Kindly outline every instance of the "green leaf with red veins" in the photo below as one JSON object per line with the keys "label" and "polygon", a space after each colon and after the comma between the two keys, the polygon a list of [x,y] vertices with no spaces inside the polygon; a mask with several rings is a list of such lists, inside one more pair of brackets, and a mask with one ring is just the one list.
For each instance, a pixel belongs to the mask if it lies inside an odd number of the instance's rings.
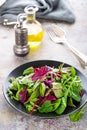
{"label": "green leaf with red veins", "polygon": [[52,89],[54,93],[54,95],[58,98],[62,97],[64,95],[62,89],[62,87],[60,83],[53,83],[53,88]]}

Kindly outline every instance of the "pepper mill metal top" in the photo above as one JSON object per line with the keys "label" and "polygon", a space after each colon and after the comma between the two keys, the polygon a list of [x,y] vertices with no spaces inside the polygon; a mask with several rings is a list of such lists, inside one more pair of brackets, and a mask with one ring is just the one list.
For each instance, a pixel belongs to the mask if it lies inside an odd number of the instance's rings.
{"label": "pepper mill metal top", "polygon": [[15,25],[14,30],[15,28],[15,44],[13,48],[15,54],[19,56],[24,56],[29,53],[29,49],[28,40],[28,32],[27,28],[24,28],[23,25],[23,21],[21,20]]}

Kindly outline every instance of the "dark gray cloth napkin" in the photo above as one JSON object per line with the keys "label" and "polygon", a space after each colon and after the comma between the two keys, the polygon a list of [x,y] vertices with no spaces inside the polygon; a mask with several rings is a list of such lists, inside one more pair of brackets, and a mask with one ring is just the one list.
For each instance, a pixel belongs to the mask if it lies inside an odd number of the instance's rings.
{"label": "dark gray cloth napkin", "polygon": [[0,8],[0,23],[2,23],[4,19],[8,19],[10,21],[15,21],[17,20],[17,16],[19,13],[23,13],[24,12],[24,8],[29,5],[32,6],[37,6],[39,9],[36,15],[38,19],[39,18],[49,20],[55,20],[68,22],[70,23],[74,23],[75,19],[75,18],[72,7],[71,6],[68,0],[7,0]]}

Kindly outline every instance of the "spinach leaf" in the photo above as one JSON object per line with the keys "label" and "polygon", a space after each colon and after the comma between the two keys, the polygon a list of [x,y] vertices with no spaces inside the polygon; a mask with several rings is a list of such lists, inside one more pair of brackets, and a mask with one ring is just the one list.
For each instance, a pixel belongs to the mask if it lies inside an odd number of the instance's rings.
{"label": "spinach leaf", "polygon": [[59,116],[60,115],[63,113],[67,106],[66,98],[64,97],[62,97],[61,102],[59,106],[56,110],[56,112]]}
{"label": "spinach leaf", "polygon": [[76,107],[74,103],[73,104],[73,99],[70,97],[69,97],[67,102],[68,106],[75,107]]}
{"label": "spinach leaf", "polygon": [[78,102],[80,102],[81,98],[80,94],[78,92],[74,91],[71,92],[71,97]]}
{"label": "spinach leaf", "polygon": [[46,87],[44,83],[41,83],[40,86],[40,94],[43,98],[44,97],[46,89]]}
{"label": "spinach leaf", "polygon": [[32,73],[34,73],[34,68],[32,67],[30,67],[28,68],[23,71],[23,75],[28,75]]}
{"label": "spinach leaf", "polygon": [[33,99],[38,97],[39,95],[39,88],[36,88],[35,91],[34,90],[30,97],[30,101],[34,100]]}
{"label": "spinach leaf", "polygon": [[61,98],[57,99],[57,100],[53,102],[54,111],[58,108],[61,102]]}
{"label": "spinach leaf", "polygon": [[34,84],[32,88],[33,90],[34,92],[35,90],[40,84],[41,83],[40,80],[37,80]]}
{"label": "spinach leaf", "polygon": [[76,122],[80,120],[84,115],[83,110],[84,112],[84,110],[87,105],[87,103],[85,103],[83,107],[79,110],[69,115],[70,119],[72,122]]}
{"label": "spinach leaf", "polygon": [[45,113],[52,112],[53,111],[53,107],[51,102],[50,101],[46,101],[45,103],[41,105],[42,106],[38,108],[39,112],[41,113]]}
{"label": "spinach leaf", "polygon": [[33,106],[29,103],[25,104],[25,106],[28,112],[30,112],[32,110]]}

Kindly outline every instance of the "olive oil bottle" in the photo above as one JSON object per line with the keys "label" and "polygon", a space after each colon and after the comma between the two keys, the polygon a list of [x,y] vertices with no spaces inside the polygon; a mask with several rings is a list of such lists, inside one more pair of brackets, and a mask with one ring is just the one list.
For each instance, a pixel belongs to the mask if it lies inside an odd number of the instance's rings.
{"label": "olive oil bottle", "polygon": [[19,17],[23,19],[24,16],[25,18],[25,20],[23,20],[23,26],[28,29],[28,43],[30,47],[30,49],[37,48],[42,42],[42,40],[44,35],[44,31],[41,24],[39,24],[41,23],[36,20],[36,11],[38,11],[38,8],[36,7],[30,6],[28,6],[24,9],[25,13],[26,14],[20,14]]}

